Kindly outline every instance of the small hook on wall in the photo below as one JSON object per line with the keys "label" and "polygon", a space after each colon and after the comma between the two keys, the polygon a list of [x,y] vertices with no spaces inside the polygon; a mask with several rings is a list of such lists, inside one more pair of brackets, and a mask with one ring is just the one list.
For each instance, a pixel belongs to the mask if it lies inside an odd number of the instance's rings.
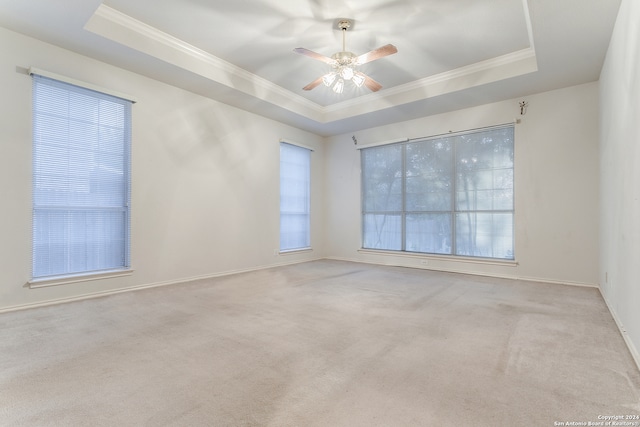
{"label": "small hook on wall", "polygon": [[520,109],[520,115],[524,115],[526,114],[526,110],[528,106],[528,102],[524,101],[522,101],[519,103]]}

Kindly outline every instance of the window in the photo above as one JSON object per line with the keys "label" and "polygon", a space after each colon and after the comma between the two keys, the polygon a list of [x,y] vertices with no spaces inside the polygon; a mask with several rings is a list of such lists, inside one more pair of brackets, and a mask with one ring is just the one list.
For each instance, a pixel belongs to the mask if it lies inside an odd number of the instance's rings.
{"label": "window", "polygon": [[503,259],[514,259],[513,219],[514,215],[514,128],[509,125],[362,149],[361,156],[362,166],[363,248]]}
{"label": "window", "polygon": [[287,143],[281,142],[280,147],[280,251],[286,251],[310,248],[310,217],[309,213],[310,199],[310,156],[311,150]]}
{"label": "window", "polygon": [[45,278],[124,269],[129,268],[129,230],[131,102],[123,99],[39,75],[33,74],[33,278]]}

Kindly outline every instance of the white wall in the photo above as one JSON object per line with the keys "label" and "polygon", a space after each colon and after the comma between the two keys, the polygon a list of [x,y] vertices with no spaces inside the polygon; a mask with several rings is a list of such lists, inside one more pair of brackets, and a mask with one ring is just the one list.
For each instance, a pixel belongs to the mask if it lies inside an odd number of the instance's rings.
{"label": "white wall", "polygon": [[[231,107],[0,28],[0,81],[3,85],[0,100],[0,195],[3,201],[0,215],[0,309],[131,287],[175,281],[323,257],[323,203],[323,138]],[[24,285],[30,279],[31,223],[31,78],[15,68],[33,66],[134,96],[139,100],[133,107],[132,174],[132,267],[136,270],[130,277],[106,279],[31,290]],[[275,256],[279,243],[279,138],[288,138],[315,148],[312,158],[312,252]]]}
{"label": "white wall", "polygon": [[525,97],[529,105],[525,115],[520,117],[519,100],[505,101],[386,126],[373,128],[355,133],[359,146],[406,137],[413,138],[510,122],[517,118],[522,120],[515,128],[515,218],[516,266],[473,263],[435,258],[422,259],[413,257],[373,254],[359,251],[361,243],[360,216],[360,157],[350,133],[330,138],[326,149],[326,185],[328,246],[327,251],[333,258],[397,265],[565,283],[596,285],[598,281],[598,89],[597,82]]}
{"label": "white wall", "polygon": [[[598,185],[598,84],[593,83],[525,97],[529,105],[526,116],[519,116],[519,99],[501,102],[354,133],[361,145],[403,137],[411,138],[522,120],[516,127],[516,252],[517,266],[472,263],[428,258],[426,266],[417,258],[373,255],[360,252],[360,156],[349,134],[327,139],[272,121],[0,28],[0,80],[3,84],[3,95],[0,99],[0,195],[5,202],[0,214],[0,309],[119,289],[181,280],[329,256],[334,258],[557,282],[596,285],[598,281]],[[139,102],[133,107],[133,180],[132,259],[135,272],[132,276],[38,289],[24,287],[30,276],[31,168],[31,79],[15,68],[34,66],[136,96]],[[312,232],[313,252],[282,256],[273,255],[278,246],[278,141],[282,136],[314,147],[312,170]]]}
{"label": "white wall", "polygon": [[600,275],[601,290],[618,322],[626,332],[626,338],[640,367],[640,268],[640,53],[640,3],[636,0],[623,0],[600,79],[601,199],[601,252]]}

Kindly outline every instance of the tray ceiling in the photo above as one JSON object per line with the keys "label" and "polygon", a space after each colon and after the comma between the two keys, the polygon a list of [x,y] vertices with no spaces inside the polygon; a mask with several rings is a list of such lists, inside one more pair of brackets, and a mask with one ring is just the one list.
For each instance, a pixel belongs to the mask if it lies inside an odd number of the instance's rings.
{"label": "tray ceiling", "polygon": [[[620,0],[535,0],[428,0],[344,0],[246,0],[230,2],[203,0],[62,0],[55,2],[40,0],[25,2],[0,0],[0,25],[77,52],[271,118],[327,136],[378,125],[597,80],[605,56]],[[358,55],[392,42],[398,49],[398,53],[361,66],[363,71],[382,84],[383,89],[375,93],[348,85],[341,95],[321,85],[309,92],[301,88],[329,70],[329,65],[293,53],[293,48],[301,46],[327,56],[342,50],[342,35],[335,25],[339,18],[353,19],[353,26],[346,34],[347,49]]]}

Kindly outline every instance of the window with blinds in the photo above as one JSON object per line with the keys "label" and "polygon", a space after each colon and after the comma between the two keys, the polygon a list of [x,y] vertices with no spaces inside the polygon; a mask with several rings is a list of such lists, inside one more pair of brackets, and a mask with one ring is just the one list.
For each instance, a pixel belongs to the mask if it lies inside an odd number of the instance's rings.
{"label": "window with blinds", "polygon": [[33,74],[33,275],[34,279],[127,269],[129,264],[131,102],[123,99],[42,76]]}
{"label": "window with blinds", "polygon": [[310,248],[310,156],[311,150],[287,143],[281,142],[280,147],[280,251],[290,251]]}
{"label": "window with blinds", "polygon": [[362,149],[361,153],[362,171],[362,206],[363,248],[514,260],[514,127],[509,125]]}

